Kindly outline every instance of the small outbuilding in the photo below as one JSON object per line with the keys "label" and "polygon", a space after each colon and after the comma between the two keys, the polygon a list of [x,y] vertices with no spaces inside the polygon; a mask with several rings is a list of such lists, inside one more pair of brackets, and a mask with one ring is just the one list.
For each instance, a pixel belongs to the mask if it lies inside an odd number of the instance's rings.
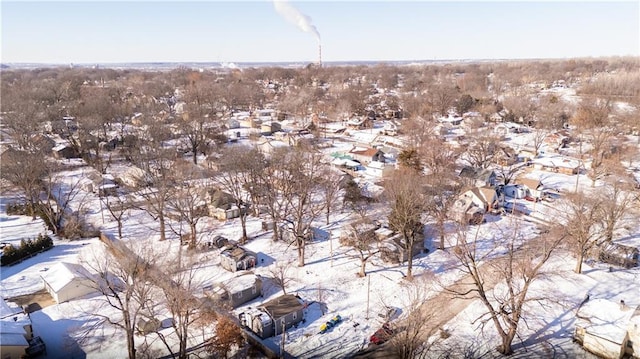
{"label": "small outbuilding", "polygon": [[227,246],[220,254],[221,266],[228,271],[235,272],[241,270],[247,270],[255,267],[257,262],[257,254],[245,248],[234,243]]}
{"label": "small outbuilding", "polygon": [[607,242],[597,247],[598,259],[604,262],[626,268],[630,268],[638,266],[640,259],[640,250],[636,247],[635,247],[613,242]]}
{"label": "small outbuilding", "polygon": [[95,283],[92,279],[92,276],[82,265],[78,264],[63,262],[59,262],[44,273],[41,277],[43,279],[44,287],[58,304],[72,300],[94,292],[96,287]]}

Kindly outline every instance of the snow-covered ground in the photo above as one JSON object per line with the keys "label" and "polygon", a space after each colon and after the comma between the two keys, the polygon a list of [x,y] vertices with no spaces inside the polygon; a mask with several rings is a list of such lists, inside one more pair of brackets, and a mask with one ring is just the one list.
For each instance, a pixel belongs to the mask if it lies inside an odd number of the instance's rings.
{"label": "snow-covered ground", "polygon": [[[411,285],[405,278],[408,266],[387,264],[375,257],[367,266],[368,277],[358,277],[359,262],[350,248],[341,246],[338,241],[342,226],[350,220],[348,214],[335,210],[331,217],[330,226],[317,221],[316,226],[331,233],[331,239],[312,243],[306,248],[306,266],[298,268],[295,250],[284,243],[271,241],[271,232],[261,230],[261,218],[248,217],[248,234],[254,238],[246,244],[246,248],[259,253],[259,263],[254,273],[269,277],[271,268],[278,263],[292,262],[290,274],[294,280],[287,288],[287,293],[296,294],[309,303],[305,313],[305,322],[287,332],[284,347],[294,357],[308,358],[312,357],[333,358],[350,356],[367,345],[369,336],[383,324],[379,314],[389,306],[398,307],[402,316],[408,312],[404,289]],[[575,259],[566,252],[558,251],[547,267],[544,276],[532,286],[531,296],[542,296],[545,300],[529,304],[526,316],[515,343],[516,355],[522,355],[535,347],[571,353],[561,357],[574,357],[587,355],[570,339],[574,329],[576,309],[587,293],[593,298],[605,298],[614,301],[624,300],[630,306],[640,306],[640,268],[608,270],[610,266],[588,261],[580,275],[573,273]],[[31,314],[35,335],[41,336],[47,345],[49,358],[85,357],[108,358],[126,356],[126,344],[121,332],[105,326],[85,340],[81,334],[93,324],[92,312],[108,313],[95,295],[48,307]],[[101,243],[95,238],[69,241],[56,239],[54,248],[14,266],[1,268],[0,293],[6,299],[44,289],[40,274],[58,262],[79,262],[97,251]],[[453,233],[448,233],[447,251],[434,250],[433,238],[425,238],[429,252],[414,259],[414,276],[425,278],[427,297],[435,296],[443,286],[452,283],[462,276],[450,248],[455,239]],[[452,336],[445,340],[455,346],[476,349],[475,353],[491,355],[491,349],[499,343],[494,328],[487,326],[483,332],[474,321],[485,310],[480,302],[475,300],[445,325]],[[169,255],[178,253],[180,246],[174,234],[165,243],[158,242],[157,225],[149,215],[139,210],[130,210],[124,221],[123,240],[145,243]],[[495,249],[498,243],[512,233],[511,229],[517,221],[523,241],[539,234],[536,221],[525,221],[526,217],[504,216],[490,216],[488,221],[476,229],[481,251]],[[1,198],[0,203],[0,234],[2,242],[17,243],[23,238],[32,238],[45,231],[42,221],[27,217],[6,215],[5,207],[10,198]],[[82,192],[72,207],[77,211],[82,201],[81,214],[103,232],[117,233],[117,224],[103,209],[104,205],[94,193]],[[201,254],[198,276],[203,286],[226,280],[231,275],[219,266],[218,249]],[[197,227],[204,238],[220,235],[237,240],[242,235],[238,220],[218,221],[212,218],[204,218]],[[542,179],[545,186],[559,190],[560,199],[563,192],[574,191],[577,177],[529,169],[526,177]],[[561,214],[555,204],[546,202],[536,203],[518,200],[531,211],[530,217],[556,222]],[[627,244],[640,246],[640,224],[638,212],[633,212],[616,236]],[[283,294],[277,287],[266,285],[264,296],[236,309],[236,313]],[[158,357],[168,354],[155,335],[135,337],[139,344],[146,342]],[[63,184],[70,185],[86,175],[86,169],[78,168],[65,172],[61,178]],[[321,325],[337,313],[344,320],[325,334],[318,334]],[[377,130],[365,130],[355,137],[355,141],[369,143],[375,138]],[[584,175],[580,175],[578,183],[581,190],[596,190],[602,185],[599,181],[591,189],[591,181]],[[347,150],[352,144],[348,141],[336,141],[328,153]],[[203,341],[202,333],[196,331],[190,343],[195,346]],[[283,337],[277,336],[268,340],[278,348]],[[171,340],[171,328],[161,331]]]}

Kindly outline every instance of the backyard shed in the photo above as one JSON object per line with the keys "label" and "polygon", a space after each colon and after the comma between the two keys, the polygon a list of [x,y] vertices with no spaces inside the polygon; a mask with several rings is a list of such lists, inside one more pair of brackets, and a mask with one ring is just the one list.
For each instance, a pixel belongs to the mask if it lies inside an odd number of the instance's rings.
{"label": "backyard shed", "polygon": [[253,268],[256,266],[257,254],[235,244],[230,244],[222,251],[220,255],[221,265],[224,269],[234,272],[241,270],[245,270]]}
{"label": "backyard shed", "polygon": [[640,259],[640,250],[636,247],[621,244],[613,242],[606,242],[598,247],[598,259],[606,263],[613,264],[621,267],[630,268],[638,266]]}
{"label": "backyard shed", "polygon": [[59,262],[44,273],[41,277],[43,279],[44,287],[58,304],[95,292],[95,285],[91,278],[93,277],[84,267],[79,264]]}

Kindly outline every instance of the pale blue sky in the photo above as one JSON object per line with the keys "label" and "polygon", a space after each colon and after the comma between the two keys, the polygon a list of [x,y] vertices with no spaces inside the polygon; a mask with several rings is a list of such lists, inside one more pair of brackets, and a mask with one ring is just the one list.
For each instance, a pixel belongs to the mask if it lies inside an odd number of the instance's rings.
{"label": "pale blue sky", "polygon": [[[535,58],[555,58],[624,55],[640,56],[640,1],[617,2],[573,1],[569,2],[535,1],[524,2],[504,1],[441,2],[429,1],[313,1],[289,2],[300,11],[309,16],[321,35],[323,61],[345,61],[362,60],[379,61],[410,60]],[[313,35],[300,30],[277,13],[272,2],[262,1],[223,2],[219,1],[180,2],[176,1],[45,2],[1,1],[2,62],[79,63],[136,62],[209,62],[318,61],[318,43]]]}

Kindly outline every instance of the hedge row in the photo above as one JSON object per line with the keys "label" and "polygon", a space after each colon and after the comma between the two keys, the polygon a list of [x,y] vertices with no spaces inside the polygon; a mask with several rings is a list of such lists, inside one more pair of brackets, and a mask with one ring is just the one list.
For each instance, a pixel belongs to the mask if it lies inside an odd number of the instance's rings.
{"label": "hedge row", "polygon": [[35,204],[34,209],[30,204],[10,203],[7,206],[6,211],[8,215],[22,215],[31,216],[34,214],[42,219],[49,230],[55,233],[56,231],[53,224],[49,218],[45,213],[46,208],[43,206],[47,205],[40,203]]}
{"label": "hedge row", "polygon": [[39,234],[36,239],[22,239],[19,248],[8,244],[3,250],[3,254],[0,258],[0,265],[3,266],[15,264],[17,262],[21,261],[38,253],[50,249],[53,245],[53,240],[47,235]]}

